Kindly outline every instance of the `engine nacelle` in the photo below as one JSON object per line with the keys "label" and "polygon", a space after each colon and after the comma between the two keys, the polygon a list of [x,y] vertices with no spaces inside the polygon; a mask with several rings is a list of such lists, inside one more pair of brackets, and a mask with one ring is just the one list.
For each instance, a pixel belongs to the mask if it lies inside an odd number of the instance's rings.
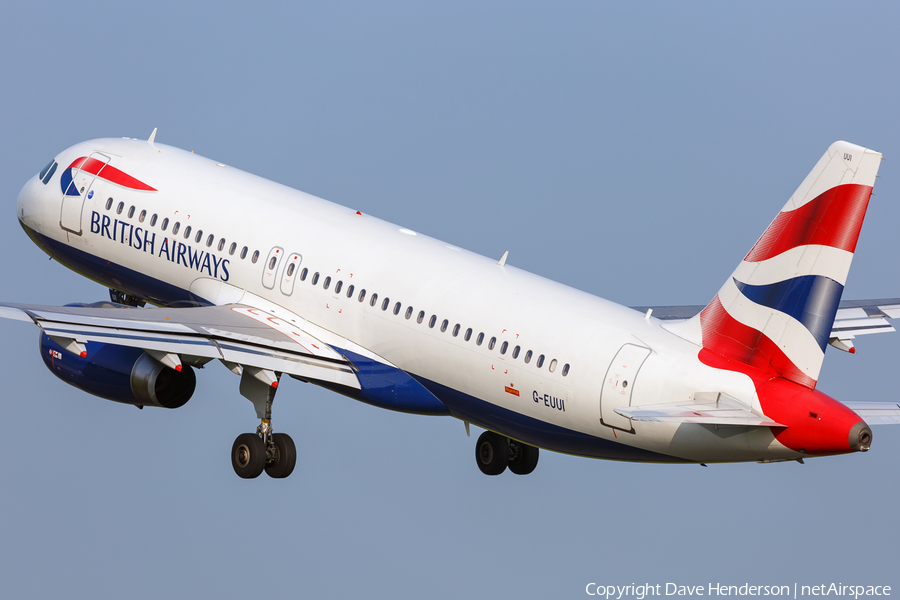
{"label": "engine nacelle", "polygon": [[46,334],[42,332],[40,336],[41,355],[46,365],[58,378],[90,394],[118,402],[139,406],[155,406],[169,408],[180,408],[191,398],[196,386],[196,377],[191,367],[185,364],[180,372],[166,367],[138,348],[91,342],[85,345],[87,352],[84,358],[62,348]]}

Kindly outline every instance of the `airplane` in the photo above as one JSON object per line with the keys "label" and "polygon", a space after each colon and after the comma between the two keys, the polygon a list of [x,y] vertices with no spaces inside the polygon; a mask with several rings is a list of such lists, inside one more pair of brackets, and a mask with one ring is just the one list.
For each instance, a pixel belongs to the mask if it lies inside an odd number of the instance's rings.
{"label": "airplane", "polygon": [[110,289],[110,300],[59,307],[3,303],[0,316],[38,325],[41,357],[54,376],[92,395],[138,407],[178,408],[190,400],[197,386],[195,370],[217,360],[235,375],[239,393],[252,403],[260,426],[235,438],[230,457],[237,476],[287,478],[294,470],[298,453],[290,435],[273,431],[273,401],[284,374],[375,406],[405,413],[449,416],[484,429],[475,446],[476,465],[487,475],[532,473],[541,449],[600,459],[665,463],[780,462],[870,450],[873,424],[900,424],[900,404],[893,402],[839,402],[816,388],[826,347],[854,353],[857,336],[895,330],[888,319],[900,318],[900,299],[840,301],[882,155],[845,141],[832,144],[707,306],[629,308],[549,280],[494,260],[157,141],[155,129],[148,139],[114,138],[89,140],[62,151],[24,185],[17,199],[17,220],[31,240],[58,263]]}

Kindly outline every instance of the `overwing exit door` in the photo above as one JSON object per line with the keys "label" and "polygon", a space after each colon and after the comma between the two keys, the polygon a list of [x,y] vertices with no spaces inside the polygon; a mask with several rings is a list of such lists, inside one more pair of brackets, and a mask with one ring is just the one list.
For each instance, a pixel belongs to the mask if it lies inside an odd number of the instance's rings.
{"label": "overwing exit door", "polygon": [[640,369],[650,352],[649,348],[632,344],[624,344],[616,355],[608,369],[602,385],[600,402],[601,424],[628,432],[633,432],[631,420],[615,412],[615,408],[622,408],[630,406],[634,386]]}

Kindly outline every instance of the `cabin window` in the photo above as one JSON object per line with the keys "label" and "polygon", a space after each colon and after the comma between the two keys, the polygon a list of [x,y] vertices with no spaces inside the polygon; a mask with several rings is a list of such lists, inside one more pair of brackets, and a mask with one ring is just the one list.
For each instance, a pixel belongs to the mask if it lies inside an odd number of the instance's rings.
{"label": "cabin window", "polygon": [[353,294],[354,290],[354,286],[353,285],[349,285],[347,290],[346,295],[349,298],[351,298]]}
{"label": "cabin window", "polygon": [[[408,321],[411,317],[413,312],[413,307],[409,306],[411,307],[408,307],[406,312],[405,317]],[[395,315],[399,309],[400,303],[398,302],[395,306]]]}
{"label": "cabin window", "polygon": [[342,288],[342,281],[339,280],[336,285],[335,290],[335,294],[339,294]]}
{"label": "cabin window", "polygon": [[164,218],[162,223],[161,226],[161,230],[164,231],[166,230],[169,222],[169,220],[168,218]]}
{"label": "cabin window", "polygon": [[483,342],[484,338],[484,333],[482,332],[480,333],[479,333],[476,339],[476,345],[480,346]]}
{"label": "cabin window", "polygon": [[545,359],[544,355],[540,355],[537,360],[536,366],[538,367],[536,368],[540,368],[543,366],[544,360]]}
{"label": "cabin window", "polygon": [[117,207],[116,214],[122,214],[122,213],[124,209],[124,202],[120,202]]}
{"label": "cabin window", "polygon": [[155,226],[155,225],[157,221],[157,214],[154,214],[151,218],[150,223],[150,227]]}
{"label": "cabin window", "polygon": [[203,234],[202,230],[198,230],[196,235],[195,238],[195,243],[200,243],[201,240],[203,236]]}
{"label": "cabin window", "polygon": [[432,315],[429,321],[429,328],[434,328],[434,327],[436,323],[436,315]]}
{"label": "cabin window", "polygon": [[366,295],[366,290],[362,289],[358,297],[358,302],[362,303],[365,299]]}
{"label": "cabin window", "polygon": [[465,341],[469,341],[471,338],[473,331],[471,328],[468,328],[465,333],[464,338]]}
{"label": "cabin window", "polygon": [[501,352],[500,350],[501,355],[505,355],[508,348],[508,342],[504,341],[501,345]]}
{"label": "cabin window", "polygon": [[109,197],[106,204],[106,210],[110,210],[114,201],[113,202],[113,198]]}
{"label": "cabin window", "polygon": [[259,255],[260,254],[258,250],[255,250],[252,256],[251,262],[254,264],[258,261]]}
{"label": "cabin window", "polygon": [[530,363],[533,354],[531,350],[529,350],[528,352],[527,350],[525,357],[524,356],[524,361],[526,364]]}
{"label": "cabin window", "polygon": [[319,274],[317,271],[313,276],[311,281],[311,285],[315,286],[317,283],[319,278]]}
{"label": "cabin window", "polygon": [[489,350],[493,350],[495,346],[496,342],[496,337],[492,337],[490,341],[488,346]]}
{"label": "cabin window", "polygon": [[549,370],[551,373],[555,372],[558,363],[556,358],[552,359],[549,365]]}
{"label": "cabin window", "polygon": [[513,359],[516,359],[518,356],[520,352],[520,346],[516,346],[513,350],[512,355]]}
{"label": "cabin window", "polygon": [[[214,235],[210,234],[208,238],[206,243],[207,247],[213,246],[212,245],[214,241]],[[222,240],[221,244],[224,244],[224,240]]]}
{"label": "cabin window", "polygon": [[234,255],[237,247],[237,245],[236,243],[232,243],[229,249],[229,255]]}
{"label": "cabin window", "polygon": [[565,377],[567,376],[570,368],[570,366],[567,362],[567,364],[565,364],[562,370],[562,376]]}
{"label": "cabin window", "polygon": [[172,233],[174,235],[176,235],[178,232],[180,228],[180,222],[176,222],[173,226]]}
{"label": "cabin window", "polygon": [[221,238],[217,247],[217,249],[220,253],[224,248],[226,241],[224,238]]}
{"label": "cabin window", "polygon": [[[387,297],[383,300],[381,308],[384,311],[386,311],[390,303],[390,301],[388,297]],[[377,298],[377,293],[376,296]]]}
{"label": "cabin window", "polygon": [[377,303],[378,295],[377,293],[373,293],[370,299],[370,305],[371,307],[375,307],[376,303]]}
{"label": "cabin window", "polygon": [[139,222],[143,223],[145,220],[147,212],[146,210],[142,210],[139,216]]}
{"label": "cabin window", "polygon": [[192,228],[189,224],[188,226],[186,226],[184,233],[184,239],[188,239],[192,230]]}
{"label": "cabin window", "polygon": [[241,251],[240,256],[241,259],[245,259],[248,252],[248,247],[244,246]]}
{"label": "cabin window", "polygon": [[425,311],[420,311],[418,315],[416,320],[418,324],[422,324],[424,320],[425,315]]}
{"label": "cabin window", "polygon": [[453,329],[452,333],[453,337],[457,337],[459,333],[461,327],[460,324],[456,324]]}
{"label": "cabin window", "polygon": [[274,269],[277,261],[277,257],[276,256],[272,256],[269,262],[268,270],[269,269],[270,270]]}
{"label": "cabin window", "polygon": [[288,277],[292,276],[294,272],[295,268],[295,262],[294,264],[293,262],[288,265],[286,275]]}
{"label": "cabin window", "polygon": [[132,205],[129,209],[128,214],[128,218],[133,218],[133,216],[135,212],[135,206]]}
{"label": "cabin window", "polygon": [[329,276],[327,277],[326,277],[323,283],[323,288],[327,290],[330,286],[331,282],[331,277]]}
{"label": "cabin window", "polygon": [[300,274],[300,281],[305,281],[306,278],[308,273],[308,269],[307,268],[303,268]]}
{"label": "cabin window", "polygon": [[448,320],[445,319],[442,323],[441,328],[440,327],[441,332],[446,332],[447,329],[449,324]]}

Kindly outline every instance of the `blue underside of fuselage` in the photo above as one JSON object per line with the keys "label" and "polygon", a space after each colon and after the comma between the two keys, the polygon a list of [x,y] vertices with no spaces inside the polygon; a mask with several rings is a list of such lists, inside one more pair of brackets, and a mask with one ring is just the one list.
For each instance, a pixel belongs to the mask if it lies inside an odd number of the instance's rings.
{"label": "blue underside of fuselage", "polygon": [[[633,447],[554,425],[493,404],[430,380],[341,349],[335,348],[356,365],[362,390],[355,390],[337,386],[324,386],[355,399],[383,408],[415,414],[449,415],[535,446],[586,457],[643,462],[685,463],[690,461]],[[162,306],[195,306],[212,304],[185,290],[48,238],[22,224],[23,228],[35,244],[60,263],[83,276]]]}
{"label": "blue underside of fuselage", "polygon": [[55,260],[77,273],[102,284],[146,300],[154,304],[171,307],[208,306],[212,303],[185,290],[154,278],[142,273],[103,259],[43,235],[28,227],[20,221],[22,227],[35,244]]}

